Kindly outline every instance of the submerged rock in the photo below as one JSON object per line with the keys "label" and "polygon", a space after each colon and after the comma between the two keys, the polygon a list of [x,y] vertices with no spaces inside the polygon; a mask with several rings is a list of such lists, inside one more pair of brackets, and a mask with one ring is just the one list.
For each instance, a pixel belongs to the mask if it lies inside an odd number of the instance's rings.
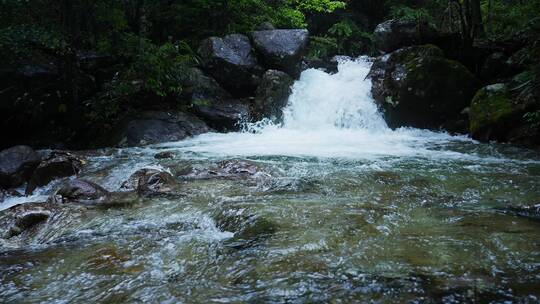
{"label": "submerged rock", "polygon": [[106,205],[110,196],[109,192],[100,186],[92,182],[80,179],[75,179],[69,181],[52,196],[52,202],[56,203],[65,204],[71,203],[92,206]]}
{"label": "submerged rock", "polygon": [[249,178],[254,177],[260,174],[264,174],[259,167],[255,164],[251,162],[243,160],[228,160],[220,162],[215,166],[209,169],[204,169],[200,170],[196,169],[191,169],[191,172],[185,175],[186,177],[203,179],[218,178],[241,179]]}
{"label": "submerged rock", "polygon": [[67,225],[74,223],[83,213],[86,208],[76,205],[60,205],[50,201],[48,202],[26,203],[17,205],[5,210],[0,211],[0,247],[17,248],[30,244],[41,244],[53,241],[61,235],[60,231]]}
{"label": "submerged rock", "polygon": [[516,215],[522,217],[529,218],[536,221],[540,221],[540,203],[534,205],[521,207],[507,206],[508,207],[502,209],[503,212]]}
{"label": "submerged rock", "polygon": [[214,216],[216,223],[216,225],[220,230],[234,233],[234,237],[227,241],[227,245],[236,249],[244,249],[250,247],[255,246],[277,232],[279,227],[275,222],[259,215],[249,214],[247,210],[240,208],[232,208],[230,209],[218,211]]}
{"label": "submerged rock", "polygon": [[260,81],[260,77],[265,70],[260,66],[252,49],[251,43],[248,37],[240,34],[232,34],[222,38],[216,37],[211,37],[203,41],[199,49],[199,53],[202,59],[202,64],[205,70],[223,85],[236,95],[241,96],[249,96],[256,88]]}
{"label": "submerged rock", "polygon": [[26,194],[31,194],[35,188],[46,185],[53,180],[57,178],[65,177],[79,174],[82,168],[85,163],[84,159],[72,153],[63,151],[55,151],[40,163],[33,173],[26,188]]}
{"label": "submerged rock", "polygon": [[138,193],[143,195],[167,193],[173,191],[177,186],[176,180],[174,178],[170,173],[161,171],[154,169],[145,168],[138,171],[131,175],[129,179],[122,184],[121,189],[126,190],[137,190]]}
{"label": "submerged rock", "polygon": [[33,171],[39,163],[41,159],[39,154],[30,147],[28,146],[16,146],[0,151],[0,188],[10,188],[20,186],[29,179]]}
{"label": "submerged rock", "polygon": [[437,35],[436,31],[429,23],[420,23],[412,21],[392,19],[379,24],[374,31],[374,41],[377,49],[385,53],[391,52],[404,47],[428,43],[432,41]]}
{"label": "submerged rock", "polygon": [[443,52],[437,47],[430,45],[425,45],[401,49],[376,59],[368,76],[372,81],[372,94],[384,113],[385,119],[391,128],[406,126],[433,129],[445,128],[451,131],[463,131],[458,123],[466,121],[466,117],[461,113],[469,104],[479,86],[479,82],[467,68],[458,62],[444,58]]}
{"label": "submerged rock", "polygon": [[170,112],[150,111],[141,113],[120,126],[113,141],[119,146],[142,146],[152,144],[182,140],[188,137],[197,135],[208,132],[211,130],[204,122],[191,114],[180,112]]}
{"label": "submerged rock", "polygon": [[13,189],[0,189],[0,203],[2,203],[6,198],[11,197],[20,197],[23,195],[17,191]]}
{"label": "submerged rock", "polygon": [[264,75],[261,84],[256,92],[254,111],[257,119],[268,118],[275,122],[281,122],[283,113],[282,110],[287,105],[288,99],[292,92],[292,86],[294,81],[290,76],[283,72],[275,70],[268,70]]}
{"label": "submerged rock", "polygon": [[7,239],[17,236],[24,233],[28,234],[33,232],[34,233],[38,226],[44,222],[46,222],[52,214],[52,207],[50,204],[42,203],[29,203],[14,206],[1,212],[0,219],[0,226],[3,233],[2,238]]}
{"label": "submerged rock", "polygon": [[302,59],[307,48],[309,40],[309,31],[302,29],[279,29],[275,30],[256,31],[252,33],[253,42],[255,47],[263,61],[269,68],[281,70],[296,78],[300,75]]}
{"label": "submerged rock", "polygon": [[156,154],[154,156],[155,159],[169,159],[174,158],[174,153],[171,151],[164,151]]}

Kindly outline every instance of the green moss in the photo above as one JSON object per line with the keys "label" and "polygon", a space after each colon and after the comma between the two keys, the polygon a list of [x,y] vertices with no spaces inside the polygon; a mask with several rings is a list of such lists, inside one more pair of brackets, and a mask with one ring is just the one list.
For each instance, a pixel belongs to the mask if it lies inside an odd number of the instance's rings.
{"label": "green moss", "polygon": [[207,99],[195,99],[192,101],[193,105],[202,106],[212,106],[212,101]]}
{"label": "green moss", "polygon": [[472,102],[469,115],[470,119],[470,130],[473,135],[475,133],[484,127],[491,125],[496,124],[513,113],[513,109],[508,94],[506,87],[502,84],[496,84],[481,89],[475,96]]}

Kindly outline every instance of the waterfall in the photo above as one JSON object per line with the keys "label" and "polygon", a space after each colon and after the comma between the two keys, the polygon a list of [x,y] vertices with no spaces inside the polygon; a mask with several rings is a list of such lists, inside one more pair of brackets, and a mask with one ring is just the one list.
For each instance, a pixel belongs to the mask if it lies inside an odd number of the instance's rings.
{"label": "waterfall", "polygon": [[389,129],[371,95],[371,81],[366,78],[372,64],[368,57],[354,60],[346,59],[340,61],[337,74],[329,74],[320,70],[310,69],[303,72],[299,80],[295,82],[287,105],[283,110],[283,123],[274,124],[267,120],[247,125],[244,132],[222,134],[214,133],[204,134],[188,140],[160,145],[172,148],[176,148],[191,153],[198,153],[212,157],[241,157],[278,156],[367,159],[389,156],[418,156],[441,157],[465,157],[461,153],[436,151],[431,147],[453,141],[470,141],[465,137],[453,137],[448,134],[409,128]]}
{"label": "waterfall", "polygon": [[371,64],[368,58],[363,57],[356,60],[341,60],[338,67],[338,73],[331,75],[319,70],[311,69],[304,72],[299,80],[293,85],[293,92],[284,111],[284,122],[283,127],[289,129],[329,129],[333,128],[342,129],[357,129],[384,130],[388,129],[371,96],[371,81],[366,78],[370,70]]}

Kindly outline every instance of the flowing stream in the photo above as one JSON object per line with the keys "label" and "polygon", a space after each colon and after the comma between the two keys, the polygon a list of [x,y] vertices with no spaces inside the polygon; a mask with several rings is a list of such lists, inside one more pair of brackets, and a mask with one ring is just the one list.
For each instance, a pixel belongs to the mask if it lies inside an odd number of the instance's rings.
{"label": "flowing stream", "polygon": [[[64,223],[31,244],[16,250],[0,243],[0,302],[57,303],[118,303],[122,302],[179,303],[231,303],[289,302],[294,303],[405,302],[422,303],[501,302],[506,301],[536,303],[540,301],[540,222],[499,212],[506,205],[526,205],[540,203],[540,156],[535,152],[506,145],[477,143],[468,137],[408,128],[393,130],[388,128],[370,95],[371,82],[365,79],[370,67],[369,59],[340,62],[338,74],[330,75],[318,70],[306,70],[295,84],[281,126],[264,121],[246,126],[244,132],[224,134],[211,133],[183,141],[140,148],[87,151],[88,164],[81,176],[115,192],[135,170],[149,167],[166,169],[178,179],[182,190],[168,195],[140,198],[132,206],[94,211],[75,220]],[[258,173],[242,178],[185,178],[185,172],[210,170],[224,160],[246,160],[258,166]],[[42,201],[55,190],[60,182],[53,182],[30,197],[9,199],[0,205],[0,209],[28,201]],[[173,152],[173,159],[155,159],[153,155],[165,151]]]}

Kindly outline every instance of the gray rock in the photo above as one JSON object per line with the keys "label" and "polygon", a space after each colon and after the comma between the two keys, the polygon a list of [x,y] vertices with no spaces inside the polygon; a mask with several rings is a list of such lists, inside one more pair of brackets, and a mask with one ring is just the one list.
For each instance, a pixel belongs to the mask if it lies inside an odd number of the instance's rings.
{"label": "gray rock", "polygon": [[34,170],[41,160],[39,154],[30,147],[28,146],[14,146],[0,152],[0,187],[7,188],[18,187],[28,180]]}
{"label": "gray rock", "polygon": [[257,31],[274,30],[276,29],[272,23],[268,22],[263,22],[257,27]]}
{"label": "gray rock", "polygon": [[238,249],[245,249],[259,245],[278,231],[279,227],[275,222],[259,215],[249,213],[249,210],[242,208],[230,206],[231,208],[219,210],[213,216],[216,222],[216,226],[224,231],[234,232],[234,237],[226,241],[226,245],[231,248]]}
{"label": "gray rock", "polygon": [[256,164],[249,161],[232,159],[234,160],[220,161],[217,165],[207,169],[198,169],[190,168],[188,172],[185,172],[185,177],[190,178],[202,179],[221,178],[239,180],[248,178],[252,178],[260,174],[264,174],[260,168]]}
{"label": "gray rock", "polygon": [[51,202],[59,204],[80,204],[90,206],[98,206],[107,204],[109,197],[109,192],[97,184],[81,179],[75,179],[69,181],[51,197]]}
{"label": "gray rock", "polygon": [[35,188],[46,185],[50,182],[55,179],[79,174],[84,164],[86,163],[84,159],[72,153],[64,151],[55,151],[40,163],[33,173],[26,188],[26,194],[31,194]]}
{"label": "gray rock", "polygon": [[188,137],[198,135],[212,130],[202,121],[191,114],[180,112],[170,112],[150,111],[141,113],[120,125],[116,132],[117,134],[113,137],[113,141],[119,146],[142,146],[152,144],[182,140]]}
{"label": "gray rock", "polygon": [[379,24],[374,31],[374,39],[377,49],[385,53],[391,52],[404,47],[421,44],[430,43],[437,35],[436,30],[427,23],[422,23],[420,24],[414,21],[397,20],[393,19]]}
{"label": "gray rock", "polygon": [[171,151],[164,151],[156,154],[154,156],[155,159],[170,159],[174,158],[174,153]]}
{"label": "gray rock", "polygon": [[124,190],[137,190],[138,193],[142,195],[159,194],[167,193],[175,190],[177,186],[176,181],[172,175],[166,172],[161,171],[154,169],[144,168],[136,172],[126,181],[122,184],[121,188]]}
{"label": "gray rock", "polygon": [[182,95],[192,103],[217,102],[223,100],[227,100],[232,98],[230,94],[218,84],[216,80],[204,74],[200,69],[192,68],[189,72],[189,74],[184,84],[183,83],[184,90]]}
{"label": "gray rock", "polygon": [[10,197],[20,197],[23,195],[17,191],[13,189],[0,189],[0,203],[1,203],[5,200]]}
{"label": "gray rock", "polygon": [[446,128],[451,131],[466,132],[466,124],[463,124],[463,130],[453,130],[451,126],[459,126],[458,121],[468,119],[462,112],[470,103],[480,83],[468,69],[458,62],[444,58],[443,51],[432,45],[425,45],[401,49],[392,53],[382,56],[375,61],[368,76],[372,81],[372,95],[384,113],[385,119],[391,128],[406,126],[421,128],[434,129]]}
{"label": "gray rock", "polygon": [[249,96],[256,88],[260,81],[260,77],[264,71],[262,67],[258,64],[257,58],[252,50],[251,42],[247,36],[236,34],[232,34],[222,38],[216,37],[212,37],[202,41],[199,51],[202,61],[203,68],[222,85],[238,96]]}
{"label": "gray rock", "polygon": [[302,68],[302,60],[308,45],[309,39],[309,31],[302,29],[281,29],[275,30],[256,31],[252,33],[253,42],[256,49],[260,55],[260,57],[269,68],[281,70],[296,78],[299,76]]}
{"label": "gray rock", "polygon": [[261,84],[256,92],[254,111],[255,116],[260,119],[264,118],[268,118],[275,122],[281,122],[283,113],[282,110],[286,106],[289,97],[292,92],[292,86],[294,81],[290,76],[283,72],[275,70],[269,70],[264,75]]}
{"label": "gray rock", "polygon": [[192,111],[195,115],[202,119],[212,128],[218,131],[235,131],[239,130],[241,126],[241,122],[249,120],[250,116],[250,106],[247,100],[239,100],[231,99],[229,100],[211,102],[210,101],[204,102],[198,102],[193,104]]}

